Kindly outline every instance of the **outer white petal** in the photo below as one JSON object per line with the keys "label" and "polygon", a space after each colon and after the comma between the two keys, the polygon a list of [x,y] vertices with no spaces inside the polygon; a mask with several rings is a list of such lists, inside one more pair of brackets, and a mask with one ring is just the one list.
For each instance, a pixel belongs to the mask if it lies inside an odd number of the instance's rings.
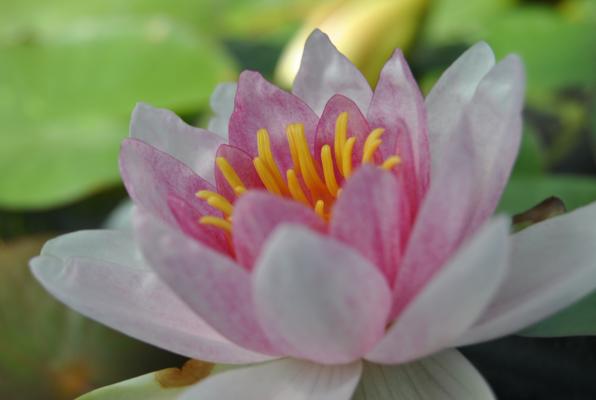
{"label": "outer white petal", "polygon": [[236,83],[222,83],[216,87],[210,99],[210,105],[214,115],[210,120],[208,126],[208,130],[217,134],[227,142],[228,136],[228,126],[230,117],[234,109],[234,101],[236,93],[237,85]]}
{"label": "outer white petal", "polygon": [[283,359],[264,364],[234,370],[211,376],[190,389],[181,396],[180,400],[300,400],[349,400],[358,382],[363,367],[360,362],[337,366],[324,366],[294,359]]}
{"label": "outer white petal", "polygon": [[509,248],[508,237],[509,221],[505,218],[498,218],[485,225],[475,237],[465,244],[403,311],[384,337],[365,358],[374,362],[392,364],[403,363],[435,352],[451,346],[478,318],[493,297],[505,277],[509,264]]}
{"label": "outer white petal", "polygon": [[130,136],[143,141],[174,157],[188,166],[204,179],[213,184],[214,180],[214,164],[216,151],[219,146],[224,143],[224,139],[206,130],[190,126],[183,121],[174,113],[168,110],[155,108],[146,104],[138,103],[133,112],[130,127]]}
{"label": "outer white petal", "polygon": [[341,94],[355,102],[365,115],[372,98],[372,91],[366,79],[361,73],[344,55],[339,52],[331,42],[328,36],[319,30],[315,30],[309,37],[306,42],[300,67],[293,84],[293,92],[310,106],[316,114],[320,116],[328,100],[335,94]]}
{"label": "outer white petal", "polygon": [[486,382],[471,364],[456,350],[448,350],[405,365],[385,366],[365,363],[362,378],[360,383],[352,400],[494,400],[494,396]]}
{"label": "outer white petal", "polygon": [[459,344],[468,344],[487,340],[515,332],[575,302],[596,288],[596,202],[565,215],[553,218],[528,228],[512,237],[512,264],[510,273],[485,313],[461,340]]}
{"label": "outer white petal", "polygon": [[42,255],[31,261],[32,272],[48,291],[63,302],[76,310],[117,330],[162,348],[190,357],[217,362],[241,363],[262,360],[267,357],[245,350],[229,342],[202,321],[163,284],[156,274],[146,268],[129,234],[121,231],[83,231],[60,237],[48,242],[42,251]]}
{"label": "outer white petal", "polygon": [[472,98],[480,81],[495,64],[495,57],[490,47],[483,41],[473,46],[459,57],[444,73],[432,89],[426,99],[431,157],[433,164],[432,170],[437,171],[436,164],[444,152],[444,146],[449,144],[450,135],[457,133],[454,129],[464,112],[466,106]]}
{"label": "outer white petal", "polygon": [[263,249],[254,272],[254,296],[260,322],[269,338],[287,354],[326,364],[334,364],[350,362],[362,356],[382,336],[390,306],[390,292],[386,281],[377,268],[357,253],[341,243],[301,227],[285,225],[274,232]]}

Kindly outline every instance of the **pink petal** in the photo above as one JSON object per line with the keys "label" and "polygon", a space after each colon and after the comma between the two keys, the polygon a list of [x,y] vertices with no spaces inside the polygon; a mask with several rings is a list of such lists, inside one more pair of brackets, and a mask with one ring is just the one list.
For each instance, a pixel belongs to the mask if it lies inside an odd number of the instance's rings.
{"label": "pink petal", "polygon": [[[217,151],[217,157],[224,157],[233,168],[240,179],[247,188],[265,188],[255,169],[253,163],[253,158],[242,150],[236,147],[228,145],[221,145]],[[219,168],[216,168],[215,177],[216,179],[217,191],[229,200],[233,202],[236,197],[233,190],[225,179]]]}
{"label": "pink petal", "polygon": [[314,139],[317,117],[313,111],[301,100],[297,97],[278,88],[264,79],[259,73],[251,71],[244,71],[239,78],[238,87],[235,102],[235,108],[230,120],[229,129],[230,144],[239,147],[253,157],[257,156],[257,131],[262,128],[266,128],[270,135],[272,151],[277,162],[283,171],[293,167],[287,140],[286,128],[289,124],[300,123],[304,125],[306,137],[312,151]]}
{"label": "pink petal", "polygon": [[186,165],[169,155],[141,141],[134,139],[127,139],[123,142],[120,154],[120,167],[122,178],[130,196],[137,205],[176,227],[177,222],[168,205],[168,196],[173,195],[183,200],[194,208],[200,214],[209,213],[211,209],[206,203],[199,200],[195,197],[195,193],[200,190],[213,190],[212,186],[206,181],[197,175]]}
{"label": "pink petal", "polygon": [[214,115],[209,121],[208,126],[209,131],[214,132],[223,139],[227,141],[228,137],[228,128],[229,120],[234,108],[234,101],[237,87],[236,83],[222,83],[216,87],[210,99],[210,105]]}
{"label": "pink petal", "polygon": [[279,224],[290,223],[300,224],[322,233],[326,230],[326,225],[322,219],[315,214],[313,210],[295,201],[282,198],[265,192],[251,191],[242,196],[236,203],[234,211],[233,226],[233,235],[234,245],[238,262],[249,269],[253,267],[255,261],[261,251],[263,245]]}
{"label": "pink petal", "polygon": [[175,114],[168,110],[155,108],[139,102],[133,111],[130,129],[130,137],[138,139],[172,156],[188,166],[201,177],[210,183],[214,184],[214,160],[216,149],[223,143],[223,139],[208,131],[188,125]]}
{"label": "pink petal", "polygon": [[409,210],[406,196],[403,190],[393,175],[376,167],[370,166],[363,166],[349,179],[343,189],[342,194],[334,206],[332,218],[330,222],[330,234],[358,251],[370,261],[376,265],[385,276],[390,285],[393,283],[409,228]]}
{"label": "pink petal", "polygon": [[[204,215],[199,213],[185,201],[171,194],[168,198],[168,204],[182,231],[193,238],[222,253],[231,254],[231,250],[224,231],[218,228],[212,226],[199,223],[200,218]],[[221,213],[213,211],[210,215],[221,215]]]}
{"label": "pink petal", "polygon": [[232,260],[177,232],[148,215],[139,213],[136,217],[135,229],[143,254],[147,261],[158,274],[175,292],[183,300],[199,315],[225,337],[243,347],[266,353],[272,353],[272,349],[256,319],[251,290],[250,274]]}
{"label": "pink petal", "polygon": [[[354,148],[353,157],[353,165],[359,165],[362,159],[363,145],[371,130],[366,119],[362,114],[355,103],[342,95],[334,95],[325,106],[323,112],[316,129],[315,146],[315,155],[317,160],[321,161],[321,148],[327,143],[333,150],[335,139],[335,129],[336,121],[340,113],[344,112],[348,112],[348,124],[347,137],[357,137]],[[375,161],[380,161],[380,155],[376,156]],[[340,175],[336,173],[336,177],[339,179]]]}
{"label": "pink petal", "polygon": [[368,111],[368,119],[371,126],[385,128],[385,132],[380,150],[385,158],[398,152],[403,161],[401,168],[404,174],[415,176],[418,184],[416,198],[421,199],[429,183],[430,165],[430,159],[425,107],[422,95],[405,59],[402,53],[398,48],[383,68]]}
{"label": "pink petal", "polygon": [[534,225],[512,236],[511,271],[484,314],[458,343],[465,344],[480,342],[516,332],[570,305],[596,289],[596,266],[594,246],[596,242],[596,202],[575,211]]}
{"label": "pink petal", "polygon": [[407,362],[433,353],[452,346],[475,321],[484,310],[498,290],[508,271],[509,263],[509,244],[508,239],[509,221],[504,218],[499,218],[487,224],[468,242],[463,245],[447,264],[419,293],[397,318],[385,336],[366,357],[370,361],[386,364],[397,364]]}
{"label": "pink petal", "polygon": [[180,400],[287,400],[349,400],[359,380],[362,369],[362,364],[357,362],[346,365],[332,366],[323,366],[305,361],[288,358],[245,368],[236,369],[211,376],[195,385],[181,396]]}
{"label": "pink petal", "polygon": [[32,260],[31,265],[32,272],[45,288],[64,303],[87,316],[126,334],[162,348],[185,356],[214,362],[231,363],[257,362],[269,357],[251,352],[235,345],[221,336],[197,316],[150,270],[145,266],[129,233],[118,231],[82,231],[59,237],[48,242],[44,247],[41,256]]}
{"label": "pink petal", "polygon": [[465,112],[467,106],[471,101],[482,78],[491,70],[495,63],[495,57],[490,47],[484,42],[479,42],[461,55],[442,75],[427,97],[425,102],[428,112],[428,125],[432,165],[432,173],[436,174],[440,168],[440,161],[445,151],[446,146],[450,145],[451,135],[459,133],[456,127]]}
{"label": "pink petal", "polygon": [[305,101],[317,114],[321,115],[326,104],[331,97],[336,94],[341,94],[354,101],[362,112],[367,112],[372,96],[372,91],[366,79],[356,67],[342,54],[333,45],[326,34],[317,29],[309,37],[306,42],[300,68],[294,81],[292,92]]}
{"label": "pink petal", "polygon": [[369,350],[384,333],[386,319],[390,306],[390,292],[384,278],[374,266],[348,247],[336,241],[301,227],[286,225],[278,229],[268,241],[257,263],[254,273],[254,293],[258,316],[265,331],[274,344],[286,354],[324,364],[341,364],[356,360]]}

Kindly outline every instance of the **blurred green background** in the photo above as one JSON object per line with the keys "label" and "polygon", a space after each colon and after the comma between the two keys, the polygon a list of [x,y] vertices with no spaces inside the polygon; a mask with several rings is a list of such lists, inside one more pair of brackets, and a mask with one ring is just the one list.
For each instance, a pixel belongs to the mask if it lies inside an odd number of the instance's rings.
{"label": "blurred green background", "polygon": [[[382,64],[395,46],[403,48],[424,91],[428,91],[440,74],[458,55],[477,40],[486,40],[500,57],[516,51],[526,63],[528,83],[524,136],[521,153],[499,209],[513,215],[555,194],[572,209],[596,200],[596,0],[539,1],[505,0],[317,0],[86,0],[0,0],[0,399],[69,399],[92,388],[180,363],[180,358],[124,337],[68,310],[47,295],[30,276],[26,263],[49,237],[73,230],[100,227],[113,209],[127,198],[117,170],[118,145],[127,134],[130,113],[138,100],[174,110],[190,123],[204,126],[209,116],[209,97],[216,83],[235,80],[241,69],[256,69],[282,86],[290,84],[305,36],[318,26],[374,81]],[[568,340],[514,338],[466,350],[503,399],[579,398],[596,387],[581,375],[596,373],[596,345],[589,339],[572,342],[580,350],[558,351]],[[596,333],[596,294],[562,314],[533,328],[532,334],[557,334],[562,325],[575,327],[577,335]],[[555,365],[581,365],[570,377]],[[526,377],[526,384],[511,385],[513,371]],[[557,360],[550,375],[544,373],[544,359]],[[579,397],[560,397],[575,390]]]}

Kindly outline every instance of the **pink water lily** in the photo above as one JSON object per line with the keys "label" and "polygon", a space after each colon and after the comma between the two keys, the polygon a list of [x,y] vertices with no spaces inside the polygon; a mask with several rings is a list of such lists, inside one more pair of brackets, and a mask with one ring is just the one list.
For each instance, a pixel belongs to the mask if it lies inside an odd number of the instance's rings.
{"label": "pink water lily", "polygon": [[572,303],[596,288],[596,269],[593,246],[596,235],[596,208],[594,204],[510,235],[507,217],[491,218],[506,183],[519,146],[525,78],[521,61],[512,54],[496,64],[490,46],[481,42],[467,51],[446,71],[425,100],[401,52],[397,50],[383,68],[374,93],[358,70],[333,47],[326,35],[316,30],[309,38],[292,94],[277,88],[255,72],[243,71],[237,85],[220,86],[211,101],[216,115],[210,126],[215,132],[190,127],[169,111],[138,105],[133,114],[130,138],[123,142],[120,161],[123,180],[137,207],[133,231],[81,231],[49,241],[31,266],[36,277],[54,295],[73,308],[124,333],[185,356],[218,363],[251,365],[209,377],[184,392],[182,399],[445,399],[491,399],[491,391],[473,367],[453,348],[513,333]]}

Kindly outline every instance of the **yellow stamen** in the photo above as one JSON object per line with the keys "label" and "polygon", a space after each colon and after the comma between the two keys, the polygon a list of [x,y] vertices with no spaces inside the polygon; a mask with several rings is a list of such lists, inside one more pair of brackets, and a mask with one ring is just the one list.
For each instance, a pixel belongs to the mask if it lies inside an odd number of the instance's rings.
{"label": "yellow stamen", "polygon": [[261,158],[257,157],[253,159],[253,164],[255,168],[258,175],[268,191],[281,196],[281,191],[276,182],[274,177]]}
{"label": "yellow stamen", "polygon": [[321,218],[325,218],[324,208],[325,204],[324,204],[323,200],[317,200],[316,204],[315,205],[315,210],[316,214],[320,216]]}
{"label": "yellow stamen", "polygon": [[199,199],[206,200],[209,205],[221,211],[227,215],[231,215],[233,212],[233,206],[226,198],[219,194],[214,192],[205,190],[202,190],[196,193],[196,195]]}
{"label": "yellow stamen", "polygon": [[296,200],[304,204],[310,208],[311,205],[303,191],[298,180],[295,171],[292,169],[288,169],[286,175],[287,173],[287,178],[289,190],[292,197]]}
{"label": "yellow stamen", "polygon": [[346,142],[343,148],[342,153],[343,174],[345,178],[349,178],[351,176],[352,168],[352,157],[354,146],[356,141],[356,137],[350,137]]}
{"label": "yellow stamen", "polygon": [[325,183],[330,193],[335,197],[336,197],[338,189],[338,184],[335,175],[330,145],[326,144],[321,149],[321,157],[323,168]]}
{"label": "yellow stamen", "polygon": [[232,229],[232,224],[228,221],[224,219],[218,217],[212,216],[204,216],[200,218],[199,223],[207,225],[210,225],[223,229],[229,233],[231,233]]}
{"label": "yellow stamen", "polygon": [[384,128],[376,128],[370,133],[365,141],[363,151],[362,162],[363,164],[370,163],[375,152],[382,143],[380,139],[384,132]]}
{"label": "yellow stamen", "polygon": [[271,173],[276,182],[278,186],[284,194],[288,194],[288,192],[284,179],[283,179],[276,162],[273,156],[271,149],[269,133],[266,129],[260,129],[257,133],[257,138],[258,150],[259,158],[264,161],[265,164]]}
{"label": "yellow stamen", "polygon": [[234,187],[234,192],[238,198],[241,195],[245,192],[246,192],[246,188],[242,186],[238,186]]}
{"label": "yellow stamen", "polygon": [[226,180],[231,188],[236,192],[236,188],[240,187],[245,190],[246,188],[243,182],[238,176],[233,168],[229,163],[224,157],[216,157],[216,164]]}
{"label": "yellow stamen", "polygon": [[298,149],[299,162],[301,170],[302,176],[308,188],[313,194],[313,195],[326,192],[326,187],[318,173],[308,146],[304,132],[304,127],[300,124],[295,131],[293,136]]}
{"label": "yellow stamen", "polygon": [[289,124],[286,131],[287,132],[287,136],[290,152],[294,167],[295,173],[299,173],[300,169],[300,165],[297,146],[296,141],[294,137],[294,133],[296,129],[295,124]]}
{"label": "yellow stamen", "polygon": [[386,170],[390,170],[395,166],[401,163],[401,159],[399,156],[395,155],[386,159],[383,163],[381,167],[382,168]]}
{"label": "yellow stamen", "polygon": [[347,128],[348,116],[347,112],[341,112],[336,120],[335,133],[334,147],[336,163],[338,169],[341,175],[345,176],[343,169],[342,152],[346,142],[347,134]]}

